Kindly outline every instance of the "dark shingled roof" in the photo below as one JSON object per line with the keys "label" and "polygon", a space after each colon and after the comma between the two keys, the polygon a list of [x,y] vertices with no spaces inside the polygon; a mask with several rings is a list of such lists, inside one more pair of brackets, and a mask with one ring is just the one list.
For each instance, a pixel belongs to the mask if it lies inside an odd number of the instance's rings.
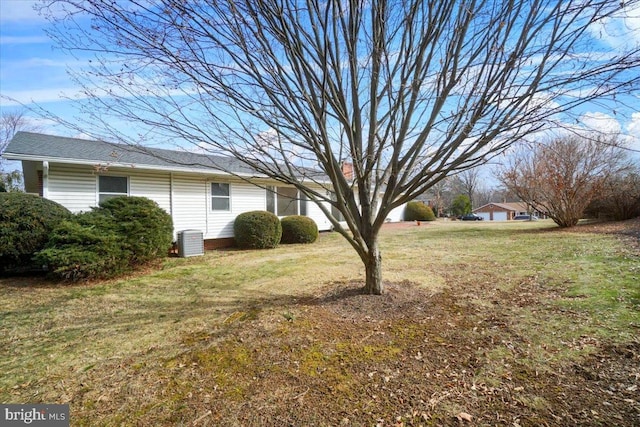
{"label": "dark shingled roof", "polygon": [[234,158],[201,154],[191,152],[151,148],[91,140],[54,136],[29,132],[17,132],[4,152],[3,156],[10,159],[28,160],[29,158],[52,161],[122,165],[134,165],[138,167],[181,169],[183,168],[205,170],[210,172],[219,171],[242,175],[257,175],[256,171]]}

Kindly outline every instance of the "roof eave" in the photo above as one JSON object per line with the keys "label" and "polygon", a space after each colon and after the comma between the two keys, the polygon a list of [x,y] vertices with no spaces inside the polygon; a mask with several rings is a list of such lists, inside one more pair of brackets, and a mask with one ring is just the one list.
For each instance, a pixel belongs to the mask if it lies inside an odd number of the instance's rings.
{"label": "roof eave", "polygon": [[109,167],[128,168],[133,169],[172,172],[206,173],[225,176],[237,176],[245,178],[269,178],[265,175],[260,175],[244,173],[231,173],[212,168],[202,167],[174,166],[166,166],[118,162],[102,162],[93,160],[89,160],[68,158],[61,158],[15,153],[9,153],[5,152],[2,156],[8,160],[35,161],[45,161],[55,163]]}
{"label": "roof eave", "polygon": [[[8,160],[36,161],[66,164],[82,165],[86,165],[94,167],[108,167],[169,172],[207,174],[222,176],[237,177],[247,179],[270,179],[269,176],[262,174],[238,173],[240,172],[232,173],[217,169],[204,167],[170,166],[151,165],[120,162],[101,162],[93,160],[89,160],[68,158],[62,158],[16,153],[4,152],[3,157]],[[323,181],[312,179],[312,182],[322,185],[331,183],[328,181]]]}

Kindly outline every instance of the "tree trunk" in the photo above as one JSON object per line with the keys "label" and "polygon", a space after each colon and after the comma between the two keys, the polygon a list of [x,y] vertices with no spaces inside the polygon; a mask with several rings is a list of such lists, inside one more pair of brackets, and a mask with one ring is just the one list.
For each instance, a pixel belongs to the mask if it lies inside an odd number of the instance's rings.
{"label": "tree trunk", "polygon": [[367,259],[364,260],[366,273],[366,281],[364,289],[364,293],[371,295],[381,295],[383,291],[382,276],[382,259],[377,240],[377,237],[369,247],[369,251],[367,253]]}

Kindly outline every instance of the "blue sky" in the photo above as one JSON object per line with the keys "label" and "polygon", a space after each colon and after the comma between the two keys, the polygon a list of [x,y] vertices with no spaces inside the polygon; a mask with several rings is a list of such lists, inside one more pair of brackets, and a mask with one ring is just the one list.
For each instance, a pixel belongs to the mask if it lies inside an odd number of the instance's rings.
{"label": "blue sky", "polygon": [[[78,91],[65,72],[76,60],[62,52],[54,50],[52,43],[44,32],[47,22],[32,9],[35,2],[23,0],[0,0],[0,96],[0,108],[3,112],[23,109],[20,104],[31,105],[33,101],[52,109],[64,116],[71,112],[68,101],[64,100],[65,96],[72,96]],[[61,131],[52,123],[27,113],[30,117],[31,122],[45,132]]]}
{"label": "blue sky", "polygon": [[[54,48],[44,31],[47,22],[33,10],[34,1],[24,0],[0,0],[0,96],[0,110],[4,112],[20,109],[20,103],[30,106],[34,102],[68,120],[73,120],[75,110],[66,98],[78,97],[79,90],[67,75],[66,70],[81,65],[83,61]],[[625,135],[630,146],[636,150],[640,150],[640,93],[633,97],[626,99],[625,106],[620,108],[615,116],[607,106],[599,105],[583,106],[580,112],[582,121],[579,125],[620,132]],[[640,43],[640,7],[615,22],[610,22],[608,28],[593,28],[594,32],[600,34],[601,40],[615,50],[622,43]],[[60,135],[77,136],[51,121],[31,116],[30,119],[42,132]],[[616,28],[624,30],[625,38],[616,37]]]}

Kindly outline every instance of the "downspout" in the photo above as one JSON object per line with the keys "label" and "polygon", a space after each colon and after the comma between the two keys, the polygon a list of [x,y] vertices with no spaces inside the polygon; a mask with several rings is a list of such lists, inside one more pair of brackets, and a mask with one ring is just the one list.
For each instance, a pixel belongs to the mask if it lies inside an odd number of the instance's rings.
{"label": "downspout", "polygon": [[172,219],[172,221],[174,225],[174,240],[177,240],[177,233],[175,229],[175,221],[174,214],[175,210],[174,205],[174,173],[170,171],[170,192],[169,196],[170,198],[169,203],[170,201],[169,208],[169,213]]}
{"label": "downspout", "polygon": [[43,161],[42,166],[43,166],[42,181],[42,197],[46,199],[48,199],[48,186],[49,166],[49,162],[47,161]]}

